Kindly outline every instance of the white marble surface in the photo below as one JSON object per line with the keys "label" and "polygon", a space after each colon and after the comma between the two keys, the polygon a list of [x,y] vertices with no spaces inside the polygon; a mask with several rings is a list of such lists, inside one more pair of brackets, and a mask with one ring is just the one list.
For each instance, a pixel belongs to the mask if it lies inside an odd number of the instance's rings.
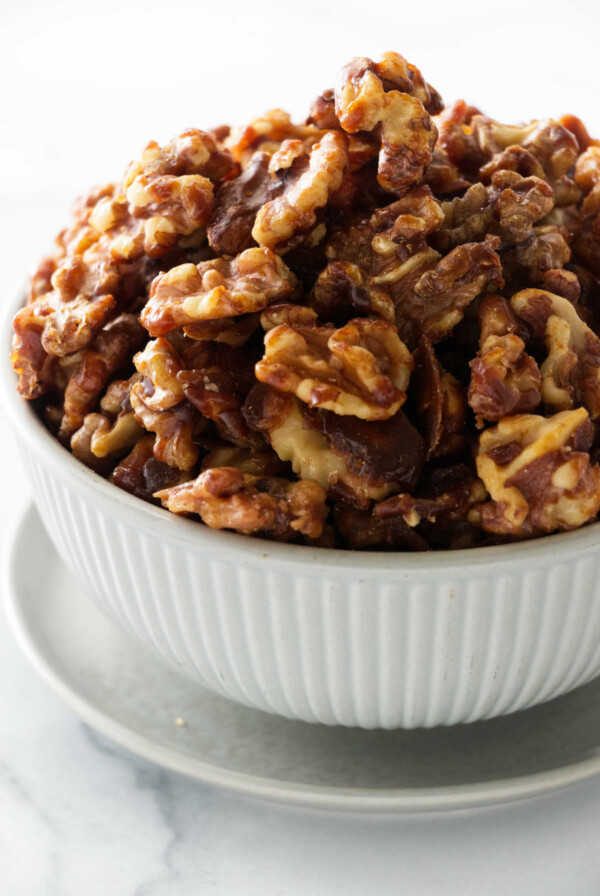
{"label": "white marble surface", "polygon": [[[503,15],[474,1],[427,5],[426,13],[387,1],[371,6],[359,0],[334,5],[311,0],[302,5],[234,0],[220,6],[180,1],[136,3],[22,0],[17,4],[0,3],[0,250],[3,290],[9,291],[63,223],[72,196],[91,182],[112,176],[149,137],[161,138],[182,127],[245,117],[277,103],[301,112],[305,99],[330,81],[332,71],[349,56],[394,48],[408,53],[449,96],[464,93],[498,115],[574,111],[584,115],[589,104],[599,15],[595,4],[574,0],[569,5],[570,39],[565,39],[564,5],[559,16],[551,3],[503,2]],[[17,649],[0,612],[0,896],[283,896],[454,896],[596,896],[600,891],[600,866],[597,843],[600,820],[600,780],[523,804],[478,811],[395,819],[356,818],[294,810],[236,797],[186,780],[132,757],[83,725],[35,675]],[[28,493],[19,464],[17,444],[1,441],[0,537],[4,548]],[[530,99],[530,79],[542,98]]]}

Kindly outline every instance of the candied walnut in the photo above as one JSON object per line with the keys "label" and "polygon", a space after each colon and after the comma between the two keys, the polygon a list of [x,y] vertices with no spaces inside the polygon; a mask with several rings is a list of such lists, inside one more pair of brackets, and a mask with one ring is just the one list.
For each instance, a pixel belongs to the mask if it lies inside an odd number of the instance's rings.
{"label": "candied walnut", "polygon": [[[311,298],[311,303],[323,319],[344,322],[354,313],[375,315],[391,322],[396,318],[396,297],[408,283],[414,283],[419,276],[439,258],[438,254],[428,247],[425,238],[439,226],[443,219],[441,207],[427,187],[418,187],[394,203],[378,210],[367,219],[335,235],[327,245],[326,253],[331,262],[318,277]],[[404,317],[403,311],[398,310],[398,318]]]}
{"label": "candied walnut", "polygon": [[162,489],[169,488],[187,481],[192,477],[192,473],[188,471],[182,471],[156,459],[153,452],[155,440],[153,436],[149,435],[141,438],[136,442],[132,450],[114,469],[109,478],[118,487],[144,500],[159,506],[161,501],[153,496]]}
{"label": "candied walnut", "polygon": [[130,394],[131,405],[137,419],[147,431],[155,433],[154,455],[157,460],[184,471],[189,471],[196,465],[199,452],[193,438],[204,429],[205,424],[196,408],[186,400],[166,410],[156,410],[147,404],[147,400],[152,398],[154,388],[148,379],[134,385]]}
{"label": "candied walnut", "polygon": [[426,337],[422,337],[414,354],[415,368],[413,379],[415,386],[415,398],[417,411],[426,442],[427,459],[451,455],[459,453],[464,449],[466,442],[464,431],[466,416],[466,398],[464,388],[453,375],[443,369],[430,342]]}
{"label": "candied walnut", "polygon": [[45,316],[34,303],[26,306],[17,313],[13,321],[13,335],[10,361],[19,378],[17,389],[23,397],[31,400],[41,397],[52,385],[55,362],[55,358],[51,357],[44,348],[42,340],[46,321]]}
{"label": "candied walnut", "polygon": [[598,140],[591,138],[583,122],[576,116],[568,114],[560,118],[560,124],[567,128],[576,138],[578,146],[580,152],[584,152],[592,145],[600,145]]}
{"label": "candied walnut", "polygon": [[337,330],[332,327],[292,327],[284,325],[273,328],[265,334],[265,356],[256,366],[256,378],[284,392],[292,392],[311,407],[321,407],[342,415],[351,414],[366,420],[380,420],[389,418],[398,410],[406,398],[406,391],[413,366],[412,357],[400,339],[394,326],[382,321],[356,319]]}
{"label": "candied walnut", "polygon": [[143,433],[143,429],[135,419],[135,415],[131,412],[123,412],[112,422],[106,415],[99,413],[86,414],[81,427],[71,437],[70,445],[72,453],[85,464],[100,473],[106,473],[114,467],[116,460],[132,448]]}
{"label": "candied walnut", "polygon": [[280,109],[272,109],[259,118],[255,119],[243,128],[234,129],[226,141],[227,146],[236,161],[245,169],[251,162],[253,155],[256,151],[262,151],[270,157],[278,150],[283,142],[289,139],[302,141],[308,147],[319,141],[324,132],[320,129],[311,125],[296,125],[292,123],[289,114]]}
{"label": "candied walnut", "polygon": [[571,251],[560,229],[553,225],[534,227],[529,238],[521,243],[506,247],[500,252],[505,280],[509,285],[511,292],[532,284],[542,287],[550,271],[560,269],[571,260]]}
{"label": "candied walnut", "polygon": [[541,390],[544,404],[553,411],[567,410],[581,404],[588,410],[591,418],[596,420],[600,415],[600,339],[579,316],[575,307],[566,299],[543,290],[527,289],[516,294],[511,300],[511,305],[518,315],[527,322],[535,338],[545,341],[548,356],[541,366],[542,385]]}
{"label": "candied walnut", "polygon": [[477,424],[481,429],[484,420],[497,421],[508,415],[524,413],[534,410],[541,403],[541,375],[535,360],[525,352],[525,344],[520,334],[520,325],[509,304],[501,296],[485,296],[479,307],[480,345],[478,356],[470,362],[471,374],[468,395],[469,404],[476,415]]}
{"label": "candied walnut", "polygon": [[358,265],[345,261],[333,261],[319,275],[311,295],[311,303],[316,313],[326,320],[336,323],[346,322],[349,317],[358,314],[369,316],[374,315],[393,324],[395,317],[394,302],[386,291],[377,287]]}
{"label": "candied walnut", "polygon": [[188,236],[209,222],[213,204],[213,183],[222,180],[233,172],[235,164],[230,153],[219,148],[211,136],[197,129],[189,129],[161,148],[154,140],[148,144],[140,158],[131,164],[125,176],[123,184],[129,211],[134,217],[144,219],[144,252],[152,257],[161,255],[177,243],[182,236]]}
{"label": "candied walnut", "polygon": [[[577,141],[573,133],[559,122],[552,120],[533,121],[525,125],[507,126],[483,115],[477,110],[460,101],[439,120],[439,141],[453,162],[471,181],[479,177],[484,181],[498,170],[512,170],[521,174],[542,177],[552,188],[556,206],[565,206],[577,201],[580,191],[572,176],[574,166],[579,150]],[[528,156],[518,151],[518,147],[526,151]]]}
{"label": "candied walnut", "polygon": [[60,440],[66,440],[82,425],[84,418],[94,407],[101,392],[114,374],[129,363],[132,355],[144,340],[144,332],[134,315],[122,315],[103,329],[98,335],[92,347],[75,356],[66,359],[70,373],[64,394],[63,415],[59,435]]}
{"label": "candied walnut", "polygon": [[575,180],[581,187],[585,194],[581,207],[577,212],[573,240],[573,248],[575,260],[581,263],[595,275],[600,277],[600,145],[591,145],[579,156],[575,168]]}
{"label": "candied walnut", "polygon": [[489,233],[496,233],[507,243],[520,243],[529,238],[533,231],[533,224],[548,215],[553,207],[552,190],[545,181],[537,177],[524,178],[514,171],[499,171],[492,175],[491,186],[486,189],[482,183],[473,184],[464,195],[442,205],[445,219],[440,230],[434,237],[436,248],[444,250],[469,241],[481,240]]}
{"label": "candied walnut", "polygon": [[116,302],[113,292],[117,285],[117,276],[112,266],[103,260],[88,264],[80,255],[64,260],[52,275],[52,291],[37,299],[34,306],[45,319],[42,342],[47,354],[62,356],[75,352],[88,345],[97,333],[112,315]]}
{"label": "candied walnut", "polygon": [[51,279],[57,268],[58,262],[56,258],[50,257],[43,257],[39,263],[36,269],[31,276],[29,281],[27,299],[28,304],[33,302],[44,295],[52,289]]}
{"label": "candied walnut", "polygon": [[258,451],[245,448],[240,448],[229,445],[223,445],[212,450],[203,460],[201,466],[201,472],[211,468],[228,467],[234,467],[244,473],[259,477],[264,476],[283,476],[289,472],[288,464],[281,461],[274,451],[267,448]]}
{"label": "candied walnut", "polygon": [[213,343],[199,343],[185,354],[186,365],[194,368],[181,370],[177,376],[180,387],[188,400],[199,410],[202,416],[215,422],[222,437],[239,447],[264,448],[264,440],[247,425],[241,410],[247,394],[256,382],[254,375],[254,359],[242,350]]}
{"label": "candied walnut", "polygon": [[[252,313],[234,317],[200,321],[183,327],[184,334],[191,339],[199,341],[205,341],[209,340],[234,346],[240,346],[246,343],[257,330],[260,324],[260,317],[258,313]],[[173,336],[173,330],[169,337]]]}
{"label": "candied walnut", "polygon": [[495,154],[490,161],[481,166],[479,173],[479,178],[484,183],[488,183],[494,174],[500,171],[506,171],[515,172],[524,177],[534,176],[542,179],[546,176],[543,167],[530,151],[518,145],[513,145]]}
{"label": "candied walnut", "polygon": [[[389,419],[382,421],[365,421],[349,417],[341,417],[329,411],[321,411],[304,423],[323,433],[330,445],[332,452],[343,460],[349,473],[372,488],[392,487],[411,490],[416,486],[425,458],[424,443],[422,438],[401,410]],[[347,475],[341,478],[342,485],[354,485]]]}
{"label": "candied walnut", "polygon": [[342,127],[351,134],[361,131],[373,132],[381,141],[378,181],[385,190],[400,194],[404,193],[421,180],[425,169],[431,160],[438,132],[429,115],[441,111],[442,103],[438,93],[424,81],[420,72],[397,53],[386,53],[378,64],[367,58],[355,58],[340,71],[335,96],[335,113]]}
{"label": "candied walnut", "polygon": [[292,327],[308,327],[318,325],[318,316],[312,309],[301,305],[283,304],[280,304],[271,306],[261,313],[260,320],[261,326],[266,332],[277,326],[286,325]]}
{"label": "candied walnut", "polygon": [[579,190],[571,175],[579,152],[577,141],[571,131],[557,121],[551,120],[534,121],[527,125],[510,127],[479,116],[472,123],[473,131],[484,154],[493,161],[493,155],[517,145],[528,151],[539,163],[543,172],[542,176],[552,188],[556,206],[569,205],[579,199]]}
{"label": "candied walnut", "polygon": [[207,525],[215,529],[232,529],[244,534],[262,534],[272,538],[285,539],[300,533],[315,539],[321,535],[328,510],[325,491],[315,481],[305,480],[294,483],[272,477],[259,477],[244,473],[234,467],[208,469],[191,482],[157,492],[164,506],[174,513],[197,513]]}
{"label": "candied walnut", "polygon": [[296,285],[296,279],[280,258],[268,249],[249,249],[232,259],[221,258],[203,262],[197,265],[185,264],[173,268],[155,279],[152,285],[149,298],[140,318],[151,336],[161,336],[179,328],[200,322],[232,317],[262,310],[274,300],[287,297]]}
{"label": "candied walnut", "polygon": [[409,527],[413,528],[425,521],[431,524],[445,524],[465,519],[470,508],[486,499],[487,493],[481,481],[475,477],[472,471],[462,463],[448,468],[437,468],[431,472],[426,483],[417,496],[406,493],[395,495],[375,505],[373,509],[374,516],[383,520],[400,516]]}
{"label": "candied walnut", "polygon": [[283,179],[274,177],[269,170],[270,155],[263,152],[256,152],[252,156],[247,166],[239,176],[222,184],[216,194],[214,207],[207,233],[210,245],[220,255],[235,255],[255,245],[252,232],[258,211],[266,203],[272,200],[282,192],[284,185]]}
{"label": "candied walnut", "polygon": [[562,411],[549,418],[532,415],[519,415],[502,419],[498,425],[481,433],[476,461],[478,473],[491,497],[490,501],[473,508],[469,515],[470,521],[486,531],[502,535],[527,536],[577,528],[592,519],[600,509],[600,468],[591,464],[588,452],[594,437],[594,430],[584,407],[569,411]]}
{"label": "candied walnut", "polygon": [[371,509],[361,510],[338,501],[333,507],[333,518],[337,528],[344,539],[347,547],[354,550],[384,549],[404,549],[414,551],[425,551],[429,549],[427,542],[407,524],[401,515],[396,515],[385,518],[375,516]]}
{"label": "candied walnut", "polygon": [[483,243],[468,243],[456,247],[430,270],[423,273],[414,287],[415,298],[420,303],[411,312],[419,311],[418,324],[422,335],[426,335],[433,344],[449,335],[454,327],[463,317],[465,308],[476,298],[492,286],[503,286],[502,267],[497,251],[498,237],[488,237]]}
{"label": "candied walnut", "polygon": [[577,274],[574,271],[562,269],[547,270],[542,276],[542,285],[545,290],[568,299],[571,303],[576,304],[580,299],[582,290],[580,281]]}
{"label": "candied walnut", "polygon": [[263,385],[256,385],[249,394],[243,412],[248,424],[263,434],[281,460],[290,463],[294,472],[302,479],[314,479],[335,496],[343,495],[345,500],[362,507],[389,494],[403,482],[407,487],[416,481],[423,462],[424,453],[422,440],[401,411],[388,421],[366,423],[355,418],[342,418],[330,412],[310,413],[297,399]]}
{"label": "candied walnut", "polygon": [[182,360],[177,352],[166,338],[162,337],[155,340],[148,342],[143,351],[134,356],[133,360],[137,371],[149,380],[155,390],[150,396],[145,388],[144,401],[147,407],[160,411],[170,409],[184,400],[184,391],[176,375],[183,369]]}
{"label": "candied walnut", "polygon": [[401,339],[412,349],[424,334],[433,342],[445,338],[462,318],[467,305],[492,285],[502,286],[502,267],[497,251],[500,245],[499,237],[491,236],[481,242],[461,244],[443,258],[426,243],[425,236],[434,232],[442,220],[442,210],[427,188],[420,187],[387,208],[379,210],[367,220],[334,235],[325,250],[331,263],[320,276],[310,301],[322,318],[337,320],[343,317],[344,308],[356,309],[361,313],[376,314],[386,320],[394,320]]}
{"label": "candied walnut", "polygon": [[277,197],[266,202],[258,211],[252,231],[252,237],[260,245],[282,252],[298,241],[298,237],[308,235],[309,242],[314,246],[323,236],[325,231],[314,230],[320,210],[324,209],[329,199],[340,187],[348,165],[347,140],[342,133],[328,132],[307,152],[301,141],[286,141],[271,160],[271,170],[277,175],[286,170],[282,192]]}
{"label": "candied walnut", "polygon": [[430,187],[436,195],[450,194],[456,192],[461,191],[470,186],[470,182],[462,177],[458,169],[451,161],[446,151],[437,144],[433,151],[431,161],[424,173],[423,182]]}

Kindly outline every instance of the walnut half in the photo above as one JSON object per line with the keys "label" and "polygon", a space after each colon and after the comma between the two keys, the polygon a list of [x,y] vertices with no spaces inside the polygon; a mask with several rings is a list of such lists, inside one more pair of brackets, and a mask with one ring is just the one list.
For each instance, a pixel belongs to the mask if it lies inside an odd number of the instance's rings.
{"label": "walnut half", "polygon": [[600,508],[600,467],[592,464],[588,452],[594,436],[593,426],[584,407],[569,411],[563,411],[549,418],[533,415],[520,415],[503,418],[498,425],[481,433],[476,461],[478,474],[491,497],[491,501],[480,505],[470,512],[468,521],[492,533],[523,537],[577,528],[594,518]]}
{"label": "walnut half", "polygon": [[409,379],[414,363],[408,350],[399,337],[393,325],[380,320],[354,319],[340,329],[313,326],[305,327],[276,326],[265,334],[265,356],[256,366],[257,379],[281,391],[292,392],[309,406],[323,408],[341,415],[351,414],[366,420],[383,420],[393,416],[405,401]]}

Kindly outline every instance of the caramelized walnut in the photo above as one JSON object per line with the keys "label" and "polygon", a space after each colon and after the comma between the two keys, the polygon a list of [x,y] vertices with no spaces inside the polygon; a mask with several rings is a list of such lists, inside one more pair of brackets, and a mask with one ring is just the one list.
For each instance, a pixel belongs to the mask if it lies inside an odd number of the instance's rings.
{"label": "caramelized walnut", "polygon": [[159,505],[161,501],[153,496],[156,492],[188,481],[192,475],[189,471],[182,471],[156,459],[154,455],[154,446],[155,440],[153,436],[149,435],[141,438],[137,441],[132,450],[114,469],[109,478],[118,487],[146,501]]}
{"label": "caramelized walnut", "polygon": [[376,518],[385,520],[400,516],[409,527],[413,528],[419,526],[424,522],[431,524],[446,524],[465,519],[470,508],[484,500],[487,496],[486,489],[469,468],[462,463],[451,467],[434,469],[417,496],[405,493],[395,495],[375,505],[373,512]]}
{"label": "caramelized walnut", "polygon": [[255,152],[260,151],[271,157],[280,147],[285,140],[300,140],[308,148],[318,141],[324,133],[321,129],[310,125],[296,125],[292,123],[289,114],[280,109],[272,109],[259,118],[252,120],[248,125],[233,130],[225,142],[237,162],[245,169],[250,163]]}
{"label": "caramelized walnut", "polygon": [[232,317],[262,310],[274,300],[288,297],[296,283],[295,277],[279,257],[267,249],[249,249],[232,259],[221,258],[196,264],[186,264],[177,266],[156,278],[152,285],[149,298],[139,319],[152,336],[165,335],[174,330],[197,322]]}
{"label": "caramelized walnut", "polygon": [[400,514],[384,518],[375,515],[371,509],[362,510],[338,501],[333,510],[333,519],[348,548],[353,550],[386,549],[418,551],[427,551],[429,547],[425,539],[416,532],[408,525]]}
{"label": "caramelized walnut", "polygon": [[85,415],[92,411],[101,393],[112,376],[123,367],[129,364],[132,355],[144,340],[144,332],[134,315],[123,315],[102,329],[91,348],[67,359],[69,375],[64,394],[63,415],[59,435],[60,440],[66,440],[82,425]]}
{"label": "caramelized walnut", "polygon": [[85,464],[98,472],[106,474],[113,468],[117,460],[133,447],[143,433],[143,429],[136,420],[133,411],[120,413],[114,421],[104,414],[98,413],[86,414],[81,427],[73,435],[70,442],[71,452]]}
{"label": "caramelized walnut", "polygon": [[144,220],[144,250],[149,257],[159,256],[175,245],[182,236],[188,236],[208,223],[213,206],[213,183],[222,180],[234,170],[235,164],[230,153],[219,149],[214,139],[208,134],[196,129],[188,129],[162,148],[154,141],[147,145],[140,158],[131,164],[124,178],[123,187],[131,215]]}
{"label": "caramelized walnut", "polygon": [[258,211],[252,231],[252,237],[259,245],[282,252],[294,245],[300,237],[315,245],[324,235],[324,228],[316,228],[319,212],[324,209],[329,199],[340,187],[348,165],[347,141],[343,134],[334,132],[325,134],[308,152],[301,141],[285,141],[270,161],[270,169],[275,176],[283,177],[283,188],[277,197],[266,202]]}
{"label": "caramelized walnut", "polygon": [[426,441],[427,459],[457,454],[463,450],[467,441],[464,431],[466,416],[466,398],[464,388],[453,375],[443,369],[430,342],[423,336],[414,354],[415,370],[413,377],[417,412]]}
{"label": "caramelized walnut", "polygon": [[521,318],[525,320],[538,340],[544,340],[548,355],[541,367],[541,391],[544,404],[553,411],[567,410],[581,404],[588,410],[591,418],[596,420],[600,415],[600,339],[579,316],[575,307],[566,299],[543,290],[527,289],[516,294],[511,300],[512,307]]}
{"label": "caramelized walnut", "polygon": [[183,471],[189,471],[194,467],[198,459],[198,449],[193,438],[200,433],[205,425],[197,409],[187,401],[163,411],[155,409],[148,404],[148,400],[152,400],[154,388],[148,379],[133,386],[130,396],[131,405],[137,419],[146,430],[156,434],[154,445],[154,455],[157,460]]}
{"label": "caramelized walnut", "polygon": [[504,535],[527,536],[580,527],[594,517],[600,508],[600,467],[591,464],[588,452],[594,437],[593,427],[584,407],[569,411],[564,411],[547,418],[531,415],[519,415],[502,419],[498,425],[481,433],[476,461],[478,473],[491,497],[490,501],[472,509],[469,516],[471,522],[489,532]]}
{"label": "caramelized walnut", "polygon": [[400,194],[405,193],[422,178],[425,169],[431,160],[437,134],[429,113],[435,114],[442,109],[440,95],[424,81],[420,72],[397,53],[386,53],[378,64],[367,58],[354,58],[340,73],[335,94],[335,112],[342,127],[350,134],[362,131],[373,132],[381,141],[378,181],[386,190]]}
{"label": "caramelized walnut", "polygon": [[409,310],[415,315],[413,329],[417,324],[421,335],[426,335],[433,344],[447,337],[458,322],[462,319],[465,309],[472,301],[491,287],[503,285],[501,261],[496,251],[498,247],[498,238],[489,237],[482,243],[468,243],[458,246],[445,256],[431,270],[424,272],[414,287],[414,307]]}
{"label": "caramelized walnut", "polygon": [[265,334],[265,356],[256,366],[256,379],[285,392],[292,392],[310,406],[331,410],[340,415],[351,414],[366,420],[382,420],[391,417],[404,402],[413,362],[409,352],[398,337],[395,327],[383,321],[356,319],[337,331],[332,327],[303,327],[277,326]]}
{"label": "caramelized walnut", "polygon": [[241,471],[234,467],[208,469],[191,482],[156,492],[164,506],[174,513],[197,513],[207,525],[216,529],[231,529],[244,534],[259,534],[277,539],[288,539],[300,534],[315,538],[320,536],[328,511],[325,492],[316,482],[308,480],[293,483],[273,477],[258,477]]}
{"label": "caramelized walnut", "polygon": [[[527,125],[507,126],[483,115],[477,110],[460,101],[439,120],[439,141],[455,165],[472,181],[478,177],[485,181],[497,170],[512,170],[524,175],[541,177],[552,187],[555,205],[564,206],[576,202],[579,196],[579,189],[572,176],[573,169],[579,150],[575,135],[566,127],[555,120],[533,121]],[[528,154],[519,153],[519,148]]]}
{"label": "caramelized walnut", "polygon": [[265,447],[263,439],[247,425],[241,411],[246,396],[256,381],[254,375],[254,357],[240,349],[214,343],[199,343],[185,354],[186,369],[182,370],[177,375],[179,385],[188,400],[199,410],[203,417],[214,421],[222,437],[237,446],[260,449]]}
{"label": "caramelized walnut", "polygon": [[177,352],[166,338],[161,337],[155,340],[148,342],[143,351],[137,354],[133,359],[137,371],[150,381],[154,390],[150,395],[147,386],[144,390],[144,402],[148,408],[159,411],[168,410],[184,400],[184,395],[182,387],[176,375],[183,369],[182,360]]}
{"label": "caramelized walnut", "polygon": [[370,501],[381,499],[399,487],[411,487],[416,482],[424,459],[423,441],[401,411],[387,421],[364,422],[353,417],[343,418],[329,412],[312,413],[296,399],[266,386],[258,385],[253,388],[246,401],[243,413],[249,425],[263,434],[281,460],[290,463],[294,472],[302,479],[314,479],[332,494],[360,507],[368,506]]}
{"label": "caramelized walnut", "polygon": [[289,471],[288,465],[280,460],[273,450],[266,448],[255,450],[235,447],[231,445],[223,445],[214,449],[202,460],[201,467],[202,472],[208,469],[223,467],[234,467],[242,472],[258,477],[267,476],[285,476]]}
{"label": "caramelized walnut", "polygon": [[478,356],[470,362],[471,374],[468,396],[469,403],[476,416],[479,428],[483,427],[483,421],[497,421],[508,415],[524,413],[534,410],[541,402],[541,375],[534,358],[525,352],[525,344],[520,334],[520,325],[509,304],[501,296],[485,296],[479,307],[480,345]]}
{"label": "caramelized walnut", "polygon": [[482,183],[473,184],[464,195],[442,205],[444,220],[441,230],[435,237],[436,248],[445,249],[470,241],[483,239],[489,232],[499,235],[504,243],[521,243],[531,237],[534,223],[547,216],[553,208],[552,189],[545,181],[537,177],[524,178],[516,172],[502,170],[492,175],[491,186],[486,189]]}

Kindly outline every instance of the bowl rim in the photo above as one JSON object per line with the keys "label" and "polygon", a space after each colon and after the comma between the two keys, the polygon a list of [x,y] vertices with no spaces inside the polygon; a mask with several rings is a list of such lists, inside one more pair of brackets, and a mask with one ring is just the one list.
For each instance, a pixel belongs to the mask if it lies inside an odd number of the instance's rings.
{"label": "bowl rim", "polygon": [[12,300],[8,302],[1,321],[3,337],[0,344],[4,346],[0,367],[0,395],[15,433],[24,439],[70,487],[126,525],[136,529],[144,528],[162,540],[199,552],[214,551],[230,560],[278,567],[283,571],[295,567],[326,567],[355,580],[357,573],[395,573],[399,578],[417,575],[439,579],[440,573],[464,576],[465,570],[479,571],[498,566],[505,573],[508,565],[545,565],[551,558],[555,563],[564,552],[585,552],[600,549],[600,521],[576,530],[552,534],[529,540],[502,545],[441,551],[413,552],[356,551],[283,543],[244,535],[227,530],[214,530],[197,520],[182,518],[120,489],[76,459],[48,430],[29,404],[17,391],[15,374],[9,359],[13,316],[24,303],[25,289],[21,286]]}

